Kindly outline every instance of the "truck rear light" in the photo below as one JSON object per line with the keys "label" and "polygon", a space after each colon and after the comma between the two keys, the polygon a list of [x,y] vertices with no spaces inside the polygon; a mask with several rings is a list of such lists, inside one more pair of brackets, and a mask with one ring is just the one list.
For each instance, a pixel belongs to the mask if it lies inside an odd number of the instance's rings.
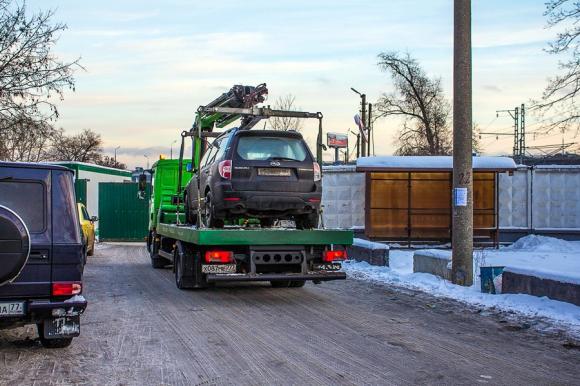
{"label": "truck rear light", "polygon": [[226,201],[238,201],[242,200],[238,197],[227,197],[222,200]]}
{"label": "truck rear light", "polygon": [[320,181],[322,177],[320,166],[317,162],[315,162],[313,163],[314,181]]}
{"label": "truck rear light", "polygon": [[318,203],[322,200],[318,198],[311,198],[307,200],[309,201],[308,202],[314,203]]}
{"label": "truck rear light", "polygon": [[205,253],[205,257],[204,259],[206,263],[220,263],[222,264],[231,263],[234,261],[233,252],[231,251],[225,251],[215,250],[213,251],[206,251]]}
{"label": "truck rear light", "polygon": [[323,256],[323,261],[326,262],[331,262],[341,260],[345,260],[347,259],[347,255],[346,250],[333,250],[329,251],[325,251],[324,255]]}
{"label": "truck rear light", "polygon": [[52,296],[71,296],[79,294],[82,292],[82,282],[54,282],[52,285]]}
{"label": "truck rear light", "polygon": [[232,161],[230,160],[223,160],[225,161],[221,161],[218,165],[218,169],[219,173],[222,178],[230,180],[232,176]]}

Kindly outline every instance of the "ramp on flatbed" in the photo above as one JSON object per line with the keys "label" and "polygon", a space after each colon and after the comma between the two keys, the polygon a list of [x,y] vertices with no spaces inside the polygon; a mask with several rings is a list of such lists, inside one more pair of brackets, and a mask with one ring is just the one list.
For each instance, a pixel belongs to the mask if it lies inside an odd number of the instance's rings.
{"label": "ramp on flatbed", "polygon": [[163,224],[158,224],[156,233],[163,236],[199,245],[327,245],[331,244],[342,245],[352,245],[354,234],[352,230],[319,229],[307,230],[301,230],[278,228],[265,229],[261,228],[254,229],[248,228],[200,229],[187,225]]}

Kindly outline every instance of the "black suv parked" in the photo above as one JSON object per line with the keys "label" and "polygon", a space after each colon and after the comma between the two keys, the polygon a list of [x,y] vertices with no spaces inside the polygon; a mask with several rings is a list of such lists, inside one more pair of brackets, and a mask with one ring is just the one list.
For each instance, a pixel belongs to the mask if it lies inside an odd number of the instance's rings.
{"label": "black suv parked", "polygon": [[201,160],[200,168],[187,185],[184,198],[188,223],[197,224],[197,202],[200,197],[202,204],[201,218],[204,226],[211,227],[223,227],[224,221],[244,217],[255,217],[260,219],[263,226],[270,226],[275,219],[294,219],[298,229],[317,228],[321,195],[321,172],[301,134],[293,131],[253,130],[232,129],[219,136],[207,150]]}
{"label": "black suv parked", "polygon": [[85,253],[76,206],[72,171],[63,167],[38,164],[0,162],[0,328],[9,328],[27,324],[37,324],[39,337],[43,346],[50,348],[67,347],[80,332],[80,314],[85,310],[87,302],[81,295]]}

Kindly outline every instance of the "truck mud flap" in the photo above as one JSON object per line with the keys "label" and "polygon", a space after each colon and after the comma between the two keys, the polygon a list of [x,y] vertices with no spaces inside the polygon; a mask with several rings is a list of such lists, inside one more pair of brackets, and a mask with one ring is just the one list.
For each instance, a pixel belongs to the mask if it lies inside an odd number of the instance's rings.
{"label": "truck mud flap", "polygon": [[313,272],[305,274],[299,273],[293,274],[294,273],[281,274],[207,274],[207,282],[234,282],[257,281],[266,281],[289,280],[293,281],[306,280],[326,281],[333,280],[342,280],[346,279],[346,274],[343,272]]}
{"label": "truck mud flap", "polygon": [[65,338],[76,337],[80,335],[80,316],[67,316],[59,317],[52,319],[48,319],[43,322],[44,334],[45,339],[52,339]]}

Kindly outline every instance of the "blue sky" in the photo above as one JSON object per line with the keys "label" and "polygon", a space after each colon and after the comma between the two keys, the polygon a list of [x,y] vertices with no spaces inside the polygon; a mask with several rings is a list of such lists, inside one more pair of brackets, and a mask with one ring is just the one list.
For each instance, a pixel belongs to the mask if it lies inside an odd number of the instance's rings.
{"label": "blue sky", "polygon": [[[119,145],[118,158],[132,166],[145,164],[145,153],[153,160],[160,153],[169,153],[169,147],[182,130],[191,126],[196,108],[236,84],[268,83],[271,103],[279,96],[290,93],[296,96],[297,105],[305,110],[324,112],[326,131],[345,132],[354,126],[353,119],[359,100],[349,87],[365,92],[371,102],[392,89],[389,77],[377,68],[377,53],[391,50],[408,51],[419,60],[429,74],[441,77],[448,97],[452,94],[452,0],[316,1],[220,1],[208,2],[177,0],[155,1],[136,0],[85,2],[70,0],[28,0],[29,10],[56,8],[55,20],[68,24],[58,43],[57,54],[68,59],[79,57],[86,70],[77,72],[77,90],[67,94],[60,106],[60,125],[72,133],[88,127],[102,134],[107,152]],[[497,109],[512,108],[540,95],[547,78],[556,71],[558,59],[542,52],[555,31],[545,29],[544,0],[473,0],[474,120],[486,131],[510,131],[511,120],[506,117],[495,118]],[[391,154],[399,121],[387,119],[376,124],[376,154]],[[511,137],[483,137],[486,154],[511,153]],[[558,134],[550,138],[529,136],[528,143],[560,143],[562,138]],[[306,124],[303,133],[313,147],[316,124]],[[533,116],[528,117],[529,132],[535,129]]]}

